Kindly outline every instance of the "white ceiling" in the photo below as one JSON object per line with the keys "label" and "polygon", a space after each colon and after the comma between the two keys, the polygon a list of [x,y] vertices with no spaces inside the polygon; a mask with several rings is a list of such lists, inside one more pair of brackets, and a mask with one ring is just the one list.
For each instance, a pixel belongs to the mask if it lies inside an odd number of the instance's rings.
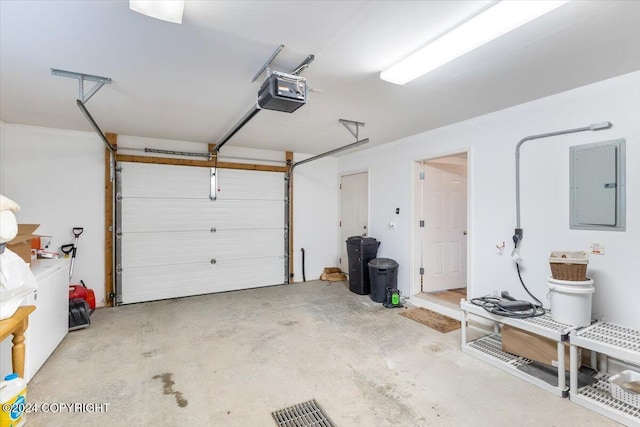
{"label": "white ceiling", "polygon": [[100,90],[86,105],[104,132],[138,136],[215,143],[254,105],[259,83],[250,80],[279,44],[287,45],[274,64],[274,69],[289,71],[309,54],[315,54],[317,60],[303,73],[311,87],[324,92],[311,92],[308,104],[292,114],[263,110],[232,139],[227,145],[318,153],[352,142],[354,138],[338,122],[339,117],[367,123],[359,135],[371,138],[372,143],[382,143],[640,69],[640,1],[574,1],[402,87],[380,80],[379,72],[489,2],[476,1],[186,1],[183,25],[165,23],[128,10],[128,1],[0,1],[0,118],[5,122],[84,130],[92,129],[75,104],[77,81],[50,75],[50,67],[110,77],[114,82]]}

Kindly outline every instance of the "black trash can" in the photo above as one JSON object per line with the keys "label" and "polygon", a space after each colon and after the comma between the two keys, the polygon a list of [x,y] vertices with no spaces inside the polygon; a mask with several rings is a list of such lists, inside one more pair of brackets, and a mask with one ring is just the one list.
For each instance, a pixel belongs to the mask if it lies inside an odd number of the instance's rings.
{"label": "black trash can", "polygon": [[379,303],[383,303],[386,298],[386,289],[388,288],[397,289],[397,278],[398,268],[399,264],[395,260],[386,258],[378,258],[371,260],[368,264],[370,282],[370,299]]}
{"label": "black trash can", "polygon": [[349,290],[360,295],[366,295],[370,293],[369,275],[367,266],[368,262],[376,258],[378,247],[380,243],[375,238],[358,236],[350,237],[346,240],[347,247],[349,274]]}

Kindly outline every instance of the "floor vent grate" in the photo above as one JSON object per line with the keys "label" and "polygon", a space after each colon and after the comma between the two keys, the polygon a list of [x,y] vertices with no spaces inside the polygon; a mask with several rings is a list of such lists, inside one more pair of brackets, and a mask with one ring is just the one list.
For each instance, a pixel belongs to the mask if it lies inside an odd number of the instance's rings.
{"label": "floor vent grate", "polygon": [[276,421],[278,426],[283,427],[336,427],[325,414],[314,399],[272,412],[272,416]]}

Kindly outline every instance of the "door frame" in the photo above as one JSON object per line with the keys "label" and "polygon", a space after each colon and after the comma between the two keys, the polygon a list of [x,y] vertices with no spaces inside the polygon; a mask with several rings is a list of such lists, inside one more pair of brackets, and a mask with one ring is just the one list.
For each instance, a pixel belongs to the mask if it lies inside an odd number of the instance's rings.
{"label": "door frame", "polygon": [[371,224],[371,176],[369,168],[360,168],[341,172],[338,173],[337,182],[337,186],[338,190],[337,194],[338,202],[338,210],[337,214],[338,218],[337,230],[338,238],[337,254],[336,259],[336,264],[339,268],[341,264],[340,262],[342,245],[347,244],[341,240],[341,219],[342,221],[341,190],[340,186],[343,177],[345,176],[363,173],[367,173],[367,236],[370,236],[371,232],[370,226]]}
{"label": "door frame", "polygon": [[462,148],[445,151],[413,159],[411,167],[411,219],[411,250],[410,301],[413,305],[426,308],[451,317],[460,318],[459,310],[454,310],[444,305],[421,298],[415,297],[420,291],[420,276],[419,271],[421,263],[421,241],[420,236],[421,228],[419,224],[421,217],[421,206],[422,202],[421,183],[419,177],[419,171],[421,163],[466,153],[467,159],[467,241],[466,250],[467,260],[466,273],[467,293],[468,297],[473,294],[472,256],[471,251],[473,237],[472,206],[473,195],[472,174],[472,148],[468,146]]}

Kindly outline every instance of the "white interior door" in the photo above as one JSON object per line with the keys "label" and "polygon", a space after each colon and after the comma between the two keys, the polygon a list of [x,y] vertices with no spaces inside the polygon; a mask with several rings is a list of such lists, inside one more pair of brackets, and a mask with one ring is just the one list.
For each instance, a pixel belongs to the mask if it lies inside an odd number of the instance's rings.
{"label": "white interior door", "polygon": [[284,178],[282,173],[218,169],[218,197],[216,201],[210,201],[210,172],[208,168],[130,163],[120,163],[121,207],[120,264],[122,268],[118,293],[123,304],[282,284],[284,279]]}
{"label": "white interior door", "polygon": [[348,237],[357,236],[364,236],[368,235],[368,172],[354,174],[341,176],[340,189],[340,266],[343,272],[348,272],[348,263],[346,245],[345,241]]}
{"label": "white interior door", "polygon": [[423,263],[425,268],[424,292],[429,292],[466,287],[467,265],[467,175],[466,160],[456,157],[435,161],[425,162],[423,169],[425,176],[423,191],[424,215],[425,224],[424,231],[424,238],[425,246]]}

